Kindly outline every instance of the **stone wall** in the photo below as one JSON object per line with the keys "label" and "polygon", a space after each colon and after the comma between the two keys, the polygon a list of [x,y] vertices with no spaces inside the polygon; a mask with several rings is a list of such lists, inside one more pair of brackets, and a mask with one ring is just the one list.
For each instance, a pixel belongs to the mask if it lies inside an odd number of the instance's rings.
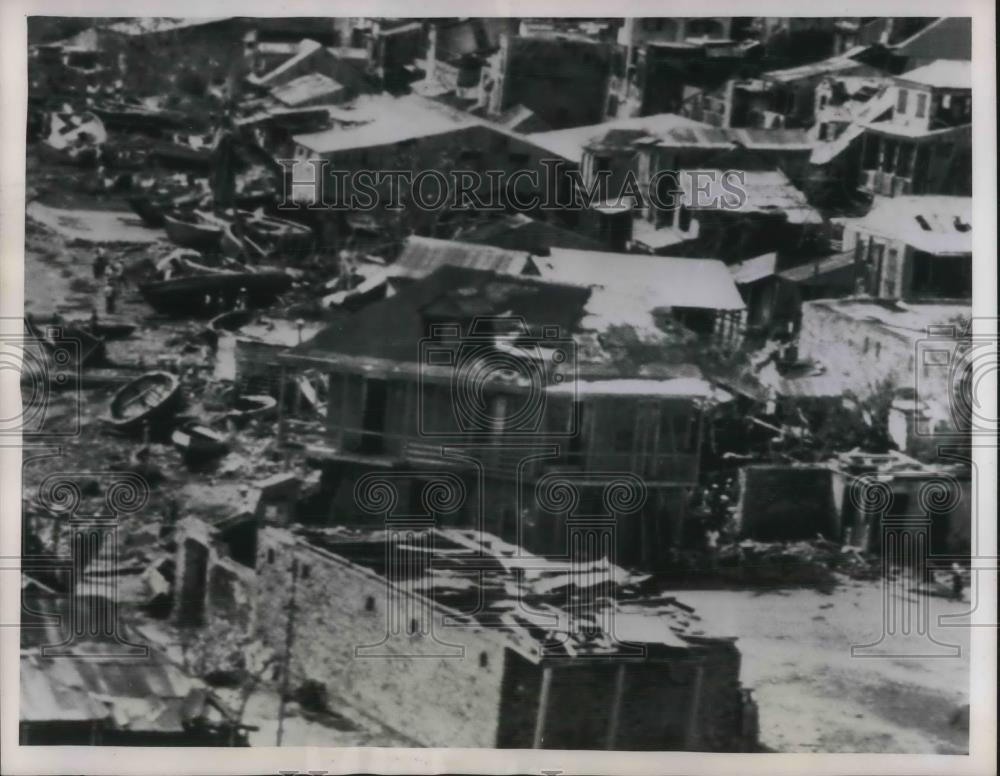
{"label": "stone wall", "polygon": [[324,682],[333,697],[341,696],[421,746],[490,747],[496,744],[505,644],[482,628],[443,627],[441,611],[433,612],[417,598],[400,592],[400,599],[389,600],[387,582],[373,573],[332,554],[296,542],[288,532],[265,527],[259,541],[257,619],[259,635],[280,654],[285,649],[292,592],[293,561],[298,569],[294,595],[294,635],[291,666],[292,685],[308,679]]}

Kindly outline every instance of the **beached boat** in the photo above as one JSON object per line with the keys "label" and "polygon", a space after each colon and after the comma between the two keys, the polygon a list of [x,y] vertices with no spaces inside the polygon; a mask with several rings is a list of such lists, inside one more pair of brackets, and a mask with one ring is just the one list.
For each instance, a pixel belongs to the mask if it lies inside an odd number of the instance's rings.
{"label": "beached boat", "polygon": [[165,141],[154,144],[151,151],[151,155],[160,165],[169,169],[206,173],[211,169],[212,155],[211,147],[205,145],[195,146],[181,138],[182,142],[171,142]]}
{"label": "beached boat", "polygon": [[242,426],[249,422],[268,418],[275,414],[277,405],[276,399],[271,396],[263,394],[259,395],[245,395],[237,397],[233,403],[233,409],[225,415],[230,420],[237,426]]}
{"label": "beached boat", "polygon": [[189,422],[173,432],[171,440],[176,447],[180,450],[185,462],[190,465],[204,463],[226,454],[229,448],[225,435],[203,424],[196,422]]}
{"label": "beached boat", "polygon": [[92,108],[92,112],[101,118],[107,128],[113,130],[135,131],[151,133],[159,133],[164,131],[181,129],[192,124],[196,117],[176,111],[147,107],[143,105],[123,102],[105,101],[99,103]]}
{"label": "beached boat", "polygon": [[217,333],[230,332],[235,331],[253,320],[254,316],[253,312],[249,310],[230,310],[215,317],[208,323],[208,328]]}
{"label": "beached boat", "polygon": [[130,207],[139,217],[145,225],[155,228],[161,228],[165,226],[165,210],[163,206],[148,196],[135,196],[130,197],[126,200]]}
{"label": "beached boat", "polygon": [[221,271],[215,273],[186,276],[148,283],[140,286],[140,292],[149,304],[159,312],[167,314],[192,315],[208,315],[235,306],[243,290],[246,295],[246,302],[249,307],[260,307],[269,304],[291,286],[291,277],[280,271],[248,272]]}
{"label": "beached boat", "polygon": [[313,231],[307,226],[288,220],[265,215],[260,209],[254,212],[238,211],[238,216],[244,228],[245,235],[259,245],[270,251],[301,252],[309,250],[313,242]]}
{"label": "beached boat", "polygon": [[147,425],[152,429],[174,414],[179,408],[182,402],[180,382],[177,376],[167,372],[153,371],[142,375],[119,389],[111,399],[108,423],[120,432],[137,432]]}
{"label": "beached boat", "polygon": [[223,226],[213,218],[198,211],[183,211],[179,210],[164,214],[164,224],[168,238],[174,243],[182,247],[203,251],[216,251],[219,247],[223,232]]}
{"label": "beached boat", "polygon": [[91,321],[81,321],[77,322],[78,325],[85,326],[92,334],[105,340],[117,340],[126,339],[132,335],[139,326],[135,323],[121,320],[107,319],[99,319],[95,322]]}

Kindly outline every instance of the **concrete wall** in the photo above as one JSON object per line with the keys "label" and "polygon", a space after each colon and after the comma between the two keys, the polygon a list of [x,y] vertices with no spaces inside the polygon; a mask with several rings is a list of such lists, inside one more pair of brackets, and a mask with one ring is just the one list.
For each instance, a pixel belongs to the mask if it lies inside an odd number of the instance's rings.
{"label": "concrete wall", "polygon": [[[838,309],[838,301],[817,300],[803,303],[799,345],[800,357],[814,359],[826,366],[828,372],[842,379],[845,387],[863,399],[868,398],[879,383],[888,381],[898,388],[917,389],[920,399],[947,402],[951,391],[949,369],[921,363],[917,374],[917,341],[921,338],[918,332],[894,331],[879,323],[863,320]],[[958,340],[944,340],[934,348],[955,351]],[[849,302],[844,309],[850,311]]]}
{"label": "concrete wall", "polygon": [[[496,742],[505,647],[483,629],[441,628],[440,613],[433,618],[435,636],[460,648],[444,647],[428,635],[408,635],[409,622],[403,622],[401,632],[387,640],[387,588],[385,580],[364,569],[310,548],[295,545],[286,532],[265,528],[259,541],[257,619],[260,637],[280,654],[285,648],[292,582],[292,561],[309,568],[308,577],[300,570],[295,592],[295,616],[291,671],[293,684],[309,679],[326,683],[332,696],[346,698],[420,745],[444,747],[493,747]],[[430,614],[406,597],[422,632],[429,628]],[[382,643],[376,656],[358,657],[355,648]],[[440,656],[444,651],[460,656]]]}

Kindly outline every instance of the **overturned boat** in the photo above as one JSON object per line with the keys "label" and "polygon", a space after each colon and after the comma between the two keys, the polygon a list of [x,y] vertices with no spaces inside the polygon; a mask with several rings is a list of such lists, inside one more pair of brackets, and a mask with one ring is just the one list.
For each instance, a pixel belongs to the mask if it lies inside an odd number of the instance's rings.
{"label": "overturned boat", "polygon": [[165,208],[153,199],[147,196],[136,196],[130,197],[126,200],[130,207],[139,217],[143,223],[147,226],[155,228],[161,228],[165,226]]}
{"label": "overturned boat", "polygon": [[233,403],[233,409],[226,413],[226,418],[238,426],[242,426],[254,421],[266,419],[276,414],[277,401],[274,397],[264,394],[258,395],[244,395],[236,397]]}
{"label": "overturned boat", "polygon": [[208,328],[216,333],[233,332],[238,330],[243,326],[252,321],[254,317],[254,313],[249,310],[242,310],[238,309],[228,311],[217,316],[209,321]]}
{"label": "overturned boat", "polygon": [[191,465],[202,464],[224,455],[228,452],[229,448],[225,435],[205,425],[195,422],[189,422],[173,432],[171,440],[175,446],[179,449],[186,464]]}
{"label": "overturned boat", "polygon": [[152,282],[140,286],[140,293],[156,311],[167,314],[186,315],[208,315],[219,310],[234,307],[242,294],[248,307],[260,307],[269,304],[291,287],[292,278],[283,271],[271,271],[249,272],[223,271],[207,274],[190,275]]}
{"label": "overturned boat", "polygon": [[182,404],[182,396],[180,382],[177,376],[164,371],[154,371],[142,375],[119,389],[111,399],[108,423],[116,430],[123,433],[136,433],[146,426],[153,428],[175,414]]}

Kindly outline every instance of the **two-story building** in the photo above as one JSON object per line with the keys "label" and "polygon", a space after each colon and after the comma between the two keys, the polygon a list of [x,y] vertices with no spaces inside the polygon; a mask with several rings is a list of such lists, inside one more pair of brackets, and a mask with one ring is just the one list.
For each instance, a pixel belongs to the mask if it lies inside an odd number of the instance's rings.
{"label": "two-story building", "polygon": [[873,207],[862,219],[844,219],[844,251],[853,251],[860,292],[882,299],[897,299],[907,302],[937,300],[972,300],[972,256],[971,197],[921,196],[877,197]]}
{"label": "two-story building", "polygon": [[971,194],[971,123],[972,111],[971,62],[958,60],[938,60],[897,77],[893,89],[894,107],[890,117],[866,124],[862,141],[860,187],[865,192],[887,196],[906,194]]}
{"label": "two-story building", "polygon": [[[285,370],[281,433],[286,444],[299,446],[323,463],[329,513],[315,519],[348,522],[357,517],[354,488],[358,478],[373,470],[401,471],[416,499],[420,484],[429,474],[452,470],[488,507],[484,516],[473,510],[454,514],[458,526],[485,518],[486,528],[535,552],[548,552],[563,541],[560,519],[535,498],[535,488],[546,477],[568,477],[586,489],[616,472],[642,477],[648,496],[642,509],[619,526],[621,562],[656,569],[679,536],[689,489],[697,483],[702,408],[717,395],[690,364],[661,362],[654,372],[617,364],[608,353],[594,353],[594,332],[584,336],[602,310],[589,310],[593,289],[446,265],[279,356]],[[298,412],[297,379],[303,371],[311,371],[323,411],[307,418]],[[738,306],[743,305],[723,266],[718,266]],[[661,353],[657,346],[636,340],[634,349]]]}

